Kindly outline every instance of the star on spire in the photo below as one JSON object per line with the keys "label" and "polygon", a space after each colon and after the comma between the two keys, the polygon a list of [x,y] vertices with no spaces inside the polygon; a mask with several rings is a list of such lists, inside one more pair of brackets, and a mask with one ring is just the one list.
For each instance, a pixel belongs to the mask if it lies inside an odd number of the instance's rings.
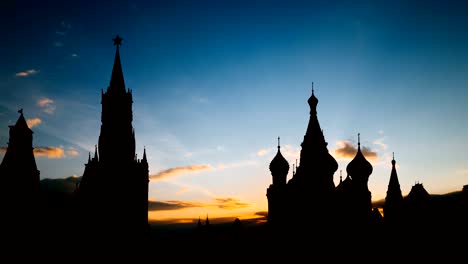
{"label": "star on spire", "polygon": [[114,42],[114,46],[115,44],[118,48],[121,44],[123,39],[118,35],[116,35],[116,37],[112,39]]}

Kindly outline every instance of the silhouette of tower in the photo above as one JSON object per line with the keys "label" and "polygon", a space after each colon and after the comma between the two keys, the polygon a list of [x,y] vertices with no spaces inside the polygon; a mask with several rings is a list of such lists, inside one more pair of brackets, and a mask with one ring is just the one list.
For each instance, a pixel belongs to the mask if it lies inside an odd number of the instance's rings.
{"label": "silhouette of tower", "polygon": [[286,193],[286,184],[287,176],[289,169],[289,165],[285,158],[282,155],[280,149],[280,137],[278,137],[278,149],[277,153],[271,162],[269,168],[272,175],[272,183],[267,190],[268,208],[268,219],[269,223],[280,222],[284,221],[283,217],[287,216],[286,207],[287,200]]}
{"label": "silhouette of tower", "polygon": [[[6,152],[0,165],[0,179],[2,186],[0,193],[3,214],[2,218],[11,224],[21,224],[30,221],[34,218],[38,204],[40,177],[40,172],[37,168],[33,151],[33,132],[28,126],[23,114],[23,109],[19,110],[20,115],[15,125],[9,126],[9,140]],[[27,204],[27,209],[24,208]],[[8,225],[2,225],[9,227]]]}
{"label": "silhouette of tower", "polygon": [[313,82],[312,85],[312,94],[308,101],[310,108],[310,118],[304,139],[301,144],[300,163],[296,168],[295,176],[290,180],[302,188],[307,189],[309,193],[314,193],[325,198],[329,198],[332,194],[335,187],[333,180],[333,176],[338,167],[336,160],[329,153],[327,147],[328,144],[325,140],[323,132],[318,121],[317,112],[318,99],[315,97],[314,93]]}
{"label": "silhouette of tower", "polygon": [[113,68],[109,86],[106,92],[101,91],[102,101],[101,128],[98,145],[95,149],[93,159],[90,154],[85,168],[84,173],[77,192],[81,202],[85,224],[89,227],[101,228],[105,227],[116,228],[120,231],[134,234],[145,231],[148,226],[148,188],[149,176],[148,164],[145,149],[142,160],[137,159],[135,151],[135,135],[132,123],[132,90],[126,90],[119,51],[122,40],[118,35],[113,39],[116,50]]}
{"label": "silhouette of tower", "polygon": [[403,211],[403,197],[400,186],[396,170],[396,162],[393,154],[392,164],[392,168],[384,205],[383,209],[384,211],[384,215],[385,223],[389,225],[393,225],[398,223],[401,219]]}
{"label": "silhouette of tower", "polygon": [[[307,129],[301,147],[300,160],[300,164],[296,164],[293,176],[284,186],[284,184],[289,166],[282,156],[278,148],[278,153],[271,163],[270,168],[273,178],[273,184],[268,188],[267,193],[269,210],[268,215],[268,222],[283,222],[287,221],[287,225],[293,226],[310,227],[313,229],[323,229],[323,225],[332,225],[330,220],[334,219],[333,215],[334,193],[335,186],[333,180],[333,176],[338,167],[336,160],[329,154],[323,132],[318,121],[317,114],[317,109],[318,99],[314,96],[313,82],[312,84],[312,94],[308,101],[310,108],[310,117]],[[304,210],[308,210],[308,215],[314,215],[310,218],[303,217]]]}
{"label": "silhouette of tower", "polygon": [[370,219],[372,211],[371,193],[368,188],[368,177],[372,174],[373,168],[371,164],[365,158],[361,151],[360,144],[360,134],[358,134],[358,148],[355,156],[352,161],[348,164],[346,170],[351,179],[352,185],[351,183],[352,189],[349,193],[349,196],[345,198],[349,200],[348,208],[352,210],[352,213],[348,214],[347,218],[355,224],[362,225],[366,225]]}

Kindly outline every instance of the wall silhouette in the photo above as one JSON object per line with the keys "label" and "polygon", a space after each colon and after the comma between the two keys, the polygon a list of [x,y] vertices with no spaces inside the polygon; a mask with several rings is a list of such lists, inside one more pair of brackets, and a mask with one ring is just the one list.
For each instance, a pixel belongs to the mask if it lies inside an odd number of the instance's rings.
{"label": "wall silhouette", "polygon": [[86,231],[90,230],[94,235],[102,233],[106,235],[117,230],[123,234],[138,235],[146,232],[148,228],[148,191],[149,175],[148,164],[145,149],[141,160],[137,158],[135,151],[135,134],[132,124],[132,90],[126,89],[124,79],[119,50],[122,40],[118,35],[113,39],[116,50],[110,83],[106,92],[101,92],[102,101],[101,128],[98,145],[93,156],[89,155],[81,181],[78,187],[77,194],[79,201],[82,224]]}

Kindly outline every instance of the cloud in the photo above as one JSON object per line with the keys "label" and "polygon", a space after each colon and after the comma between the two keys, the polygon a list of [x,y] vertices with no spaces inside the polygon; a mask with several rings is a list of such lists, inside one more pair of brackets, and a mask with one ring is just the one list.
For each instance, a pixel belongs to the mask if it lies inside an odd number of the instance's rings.
{"label": "cloud", "polygon": [[193,99],[193,101],[200,104],[207,104],[209,102],[208,98],[205,97],[195,96],[191,98]]}
{"label": "cloud", "polygon": [[177,190],[176,195],[178,195],[189,192],[189,189],[185,187],[181,188],[178,192]]}
{"label": "cloud", "polygon": [[148,207],[150,211],[161,210],[175,210],[194,207],[216,207],[220,209],[232,210],[237,209],[245,208],[250,206],[250,204],[243,202],[236,198],[229,197],[225,198],[214,198],[214,203],[208,203],[188,201],[171,200],[169,201],[156,201],[148,200]]}
{"label": "cloud", "polygon": [[69,156],[78,156],[79,154],[79,152],[75,149],[77,148],[71,147],[66,151],[66,155]]}
{"label": "cloud", "polygon": [[[339,160],[350,160],[354,158],[357,152],[357,147],[356,147],[349,142],[347,141],[338,141],[337,144],[338,147],[332,150],[331,152],[336,159]],[[370,161],[376,161],[378,157],[377,152],[371,150],[370,148],[366,147],[361,147],[361,151],[364,156]]]}
{"label": "cloud", "polygon": [[381,139],[374,140],[372,143],[375,145],[379,146],[382,150],[386,150],[388,146],[388,145],[383,142],[384,140],[384,138],[379,138]]}
{"label": "cloud", "polygon": [[60,36],[65,37],[69,29],[71,29],[71,24],[64,22],[66,21],[61,21],[60,26],[59,24],[59,29],[56,30],[55,33]]}
{"label": "cloud", "polygon": [[261,156],[259,157],[267,155],[271,150],[272,149],[261,149],[257,151],[257,156]]}
{"label": "cloud", "polygon": [[193,207],[201,207],[205,206],[201,203],[186,201],[153,201],[149,200],[148,203],[148,209],[149,211],[168,210],[175,210]]}
{"label": "cloud", "polygon": [[238,199],[229,197],[230,198],[215,198],[215,202],[217,207],[221,209],[226,209],[231,210],[236,209],[245,208],[250,206],[250,204],[242,202]]}
{"label": "cloud", "polygon": [[59,41],[54,41],[53,44],[54,47],[63,47],[64,46],[63,42]]}
{"label": "cloud", "polygon": [[211,165],[207,164],[200,164],[198,165],[192,165],[181,167],[177,167],[168,169],[161,171],[156,174],[150,176],[151,179],[161,179],[166,178],[180,174],[187,173],[191,173],[208,170],[212,170],[213,168]]}
{"label": "cloud", "polygon": [[266,217],[268,216],[268,211],[258,211],[260,212],[255,212],[255,215]]}
{"label": "cloud", "polygon": [[53,114],[56,108],[54,104],[53,105],[54,101],[52,99],[44,97],[43,97],[38,100],[37,105],[42,108],[42,111],[49,114]]}
{"label": "cloud", "polygon": [[63,148],[59,147],[37,147],[39,148],[34,148],[33,152],[36,157],[46,157],[50,159],[56,159],[65,157],[65,152]]}
{"label": "cloud", "polygon": [[73,58],[77,58],[80,56],[78,54],[74,53],[73,52],[70,56]]}
{"label": "cloud", "polygon": [[[78,156],[79,152],[73,147],[69,147],[66,151],[62,146],[58,147],[48,146],[46,147],[37,147],[33,149],[33,154],[34,152],[35,157],[45,157],[51,159],[57,159],[64,158],[68,156],[73,156],[71,157]],[[7,149],[7,147],[3,146],[1,147],[0,148],[0,153],[5,153]]]}
{"label": "cloud", "polygon": [[282,146],[280,150],[282,154],[287,160],[292,160],[299,159],[300,155],[301,149],[300,147],[294,147],[291,145],[285,145],[283,148]]}
{"label": "cloud", "polygon": [[40,72],[39,70],[31,69],[29,70],[28,70],[16,73],[16,77],[24,77],[37,74]]}
{"label": "cloud", "polygon": [[27,119],[26,121],[29,128],[32,128],[37,125],[43,122],[42,121],[40,118],[30,118],[32,119]]}

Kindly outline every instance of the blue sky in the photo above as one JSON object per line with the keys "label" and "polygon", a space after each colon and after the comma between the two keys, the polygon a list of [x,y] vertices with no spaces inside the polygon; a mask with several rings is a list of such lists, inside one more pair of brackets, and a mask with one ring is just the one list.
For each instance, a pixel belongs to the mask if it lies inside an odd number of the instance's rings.
{"label": "blue sky", "polygon": [[150,198],[159,201],[186,201],[201,205],[181,210],[154,213],[153,217],[197,217],[208,213],[221,216],[250,213],[267,210],[266,189],[271,182],[268,166],[276,151],[276,138],[280,135],[283,154],[292,164],[298,156],[309,118],[308,101],[313,81],[318,99],[318,117],[330,150],[339,163],[334,182],[339,182],[339,169],[346,177],[346,166],[352,157],[337,154],[342,146],[357,146],[357,133],[361,133],[361,143],[376,155],[369,158],[375,169],[368,182],[373,199],[384,198],[390,174],[391,156],[394,151],[402,193],[407,194],[415,182],[421,182],[430,193],[443,193],[459,190],[468,182],[467,148],[468,144],[468,76],[468,7],[461,1],[231,1],[6,1],[2,5],[2,30],[0,80],[0,146],[6,146],[9,125],[14,124],[20,107],[33,125],[35,147],[45,151],[35,158],[42,178],[59,178],[82,174],[89,151],[93,152],[98,140],[100,124],[100,93],[109,83],[115,51],[112,40],[117,33],[124,39],[120,51],[126,86],[134,91],[134,124],[139,158],[146,147],[151,175],[173,169],[150,182]]}

